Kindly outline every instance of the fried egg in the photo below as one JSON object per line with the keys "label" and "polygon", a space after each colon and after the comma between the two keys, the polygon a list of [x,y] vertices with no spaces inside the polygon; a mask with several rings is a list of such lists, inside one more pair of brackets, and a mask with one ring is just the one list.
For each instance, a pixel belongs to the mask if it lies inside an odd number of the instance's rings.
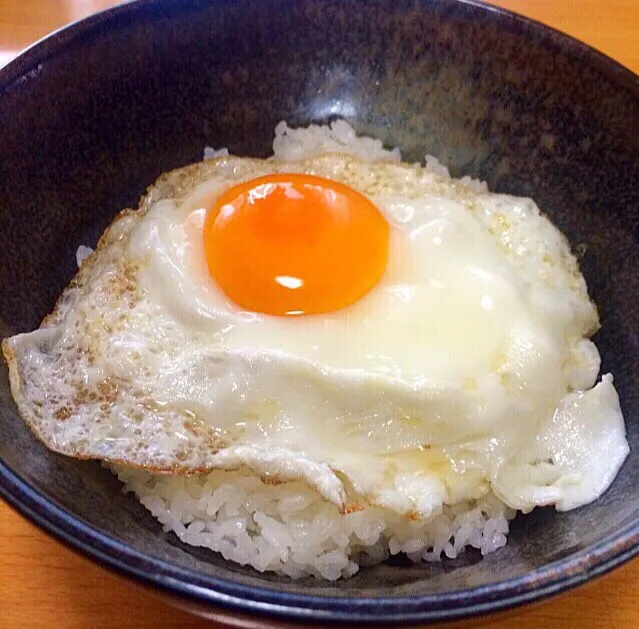
{"label": "fried egg", "polygon": [[164,175],[148,192],[137,211],[126,210],[117,217],[39,329],[4,341],[14,397],[26,422],[49,448],[72,457],[93,458],[175,474],[248,468],[270,482],[302,480],[344,512],[363,504],[381,506],[418,519],[441,512],[442,505],[480,498],[492,490],[505,504],[525,512],[544,504],[567,510],[594,500],[609,486],[628,453],[624,422],[611,375],[598,379],[600,358],[590,337],[599,327],[598,317],[567,241],[530,200],[486,192],[464,181],[453,181],[422,166],[388,161],[365,162],[352,154],[328,153],[298,160],[261,160],[223,156]]}

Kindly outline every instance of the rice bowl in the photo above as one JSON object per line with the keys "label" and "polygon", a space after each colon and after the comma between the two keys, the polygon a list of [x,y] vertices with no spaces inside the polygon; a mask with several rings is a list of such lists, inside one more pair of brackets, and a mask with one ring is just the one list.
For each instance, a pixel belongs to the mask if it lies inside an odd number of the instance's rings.
{"label": "rice bowl", "polygon": [[[408,161],[421,160],[426,150],[442,156],[458,177],[465,171],[489,180],[492,189],[533,196],[575,243],[588,243],[583,269],[605,323],[599,344],[605,369],[613,372],[630,420],[634,410],[632,366],[621,349],[631,344],[632,309],[622,296],[633,290],[635,259],[627,207],[634,204],[634,190],[626,185],[634,145],[620,130],[627,129],[636,96],[630,74],[580,45],[539,26],[506,15],[450,2],[436,8],[424,5],[404,20],[402,5],[383,9],[375,2],[366,11],[377,16],[374,30],[350,29],[347,37],[330,2],[312,15],[331,25],[321,43],[309,24],[283,30],[277,25],[298,19],[253,7],[256,18],[234,34],[245,48],[211,28],[213,14],[232,19],[228,6],[174,10],[166,21],[151,20],[151,12],[132,5],[71,30],[73,37],[56,38],[4,72],[3,79],[13,81],[46,59],[43,72],[3,100],[2,110],[16,139],[2,143],[8,155],[41,134],[40,150],[4,163],[10,229],[3,231],[3,317],[6,335],[34,327],[71,276],[74,251],[80,243],[93,244],[117,208],[130,206],[157,174],[198,159],[203,145],[229,146],[235,154],[266,155],[273,126],[294,107],[296,124],[322,119],[328,102],[336,98],[354,108],[358,130],[383,138],[387,145],[406,147]],[[19,421],[10,398],[5,395],[1,479],[3,494],[46,526],[103,563],[169,591],[211,605],[301,619],[319,618],[384,622],[457,617],[500,608],[569,588],[624,561],[633,549],[632,456],[610,491],[586,509],[557,515],[546,509],[512,524],[508,546],[478,562],[476,553],[459,557],[452,566],[441,562],[413,567],[399,562],[384,563],[323,588],[320,580],[292,581],[235,567],[212,553],[199,553],[167,536],[132,496],[119,496],[119,484],[97,465],[81,464],[44,452]],[[283,50],[337,50],[346,41],[351,61],[328,56],[330,70],[339,60],[349,73],[337,85],[321,74],[305,75],[300,86],[298,67],[312,57],[292,55],[290,71],[278,72],[264,41],[279,41]],[[93,111],[80,134],[73,133],[57,102],[39,98],[42,89],[54,90],[61,80],[67,93],[66,111]],[[148,31],[170,38],[169,25],[181,32],[181,45],[154,50],[166,62],[161,80],[154,82]],[[183,51],[207,64],[197,64],[199,79],[182,83],[174,70]],[[250,80],[222,72],[230,66],[224,47],[239,51]],[[124,56],[97,54],[96,24],[111,26],[99,32]],[[27,221],[31,242],[15,240],[14,214]],[[24,168],[44,174],[38,188],[22,189]],[[499,68],[508,68],[508,77],[526,76],[526,82],[505,89]],[[547,153],[540,144],[540,128],[555,136],[555,150]],[[31,208],[47,217],[42,239],[30,218]],[[398,71],[399,48],[415,70],[409,75]],[[117,108],[91,108],[98,90]],[[25,125],[37,102],[41,124]],[[385,26],[390,19],[403,36],[395,40]],[[582,153],[582,131],[593,141],[587,155]],[[101,160],[99,174],[85,158],[90,153]],[[82,186],[70,183],[72,173],[81,173],[87,185]],[[124,68],[118,83],[108,81],[114,67]],[[444,86],[468,86],[448,93],[454,99],[443,100]],[[23,287],[27,300],[12,292],[9,281]],[[85,89],[75,92],[71,83],[82,74]],[[558,62],[562,79],[543,70]],[[276,30],[283,37],[273,40],[255,35]],[[607,181],[605,203],[594,182]],[[468,65],[470,56],[487,60],[480,68]],[[68,247],[53,252],[51,242],[68,242]],[[69,66],[67,59],[81,49],[77,65]],[[75,208],[94,208],[96,215],[80,214]],[[389,48],[374,44],[381,31]],[[494,105],[488,110],[472,108],[486,101]],[[629,421],[629,439],[635,443],[633,421]],[[180,84],[179,98],[166,88]],[[552,109],[552,103],[562,102],[567,111]],[[167,136],[172,119],[182,121]],[[30,479],[36,493],[29,494],[25,479]],[[457,49],[458,35],[469,54]],[[455,139],[453,147],[445,144],[444,135]],[[140,20],[122,20],[132,11]],[[247,86],[262,85],[258,95]],[[428,24],[446,24],[442,32]],[[452,53],[456,62],[441,64]]]}

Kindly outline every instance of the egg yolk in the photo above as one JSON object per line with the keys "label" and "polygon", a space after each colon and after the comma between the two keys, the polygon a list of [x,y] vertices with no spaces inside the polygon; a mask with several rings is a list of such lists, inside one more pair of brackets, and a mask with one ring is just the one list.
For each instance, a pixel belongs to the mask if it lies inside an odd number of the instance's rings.
{"label": "egg yolk", "polygon": [[274,315],[318,314],[338,310],[356,302],[376,285],[384,273],[388,258],[390,233],[388,224],[374,204],[361,194],[347,186],[325,178],[301,174],[274,174],[247,181],[230,188],[219,197],[209,212],[204,227],[204,247],[209,270],[213,278],[228,297],[243,309]]}

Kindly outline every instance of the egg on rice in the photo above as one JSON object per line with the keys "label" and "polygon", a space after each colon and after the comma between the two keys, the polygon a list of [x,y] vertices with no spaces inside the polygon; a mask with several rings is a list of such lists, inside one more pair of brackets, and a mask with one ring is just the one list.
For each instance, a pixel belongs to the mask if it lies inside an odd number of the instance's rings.
{"label": "egg on rice", "polygon": [[64,455],[103,460],[164,526],[186,543],[211,548],[230,560],[294,577],[341,578],[402,551],[415,561],[454,557],[468,546],[490,553],[505,544],[509,518],[543,505],[567,511],[597,499],[611,483],[628,453],[623,417],[610,373],[599,378],[600,356],[590,337],[599,329],[598,316],[567,241],[531,200],[487,192],[485,185],[469,178],[455,180],[430,156],[425,165],[401,163],[399,150],[386,151],[379,141],[358,136],[344,121],[292,130],[284,122],[277,126],[272,159],[246,159],[207,149],[207,160],[164,175],[149,189],[138,209],[120,212],[93,252],[83,247],[78,253],[79,271],[39,329],[3,341],[14,397],[24,421],[49,448]]}

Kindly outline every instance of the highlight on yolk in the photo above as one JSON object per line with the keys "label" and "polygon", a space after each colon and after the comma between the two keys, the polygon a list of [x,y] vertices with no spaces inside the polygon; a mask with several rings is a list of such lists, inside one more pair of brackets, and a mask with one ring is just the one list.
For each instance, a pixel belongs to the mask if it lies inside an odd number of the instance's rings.
{"label": "highlight on yolk", "polygon": [[275,315],[319,314],[340,309],[356,302],[375,286],[384,274],[388,259],[390,230],[387,222],[373,203],[352,188],[331,180],[305,174],[274,174],[247,181],[230,188],[217,200],[209,212],[204,227],[204,245],[207,262],[211,275],[228,297],[243,309]]}

